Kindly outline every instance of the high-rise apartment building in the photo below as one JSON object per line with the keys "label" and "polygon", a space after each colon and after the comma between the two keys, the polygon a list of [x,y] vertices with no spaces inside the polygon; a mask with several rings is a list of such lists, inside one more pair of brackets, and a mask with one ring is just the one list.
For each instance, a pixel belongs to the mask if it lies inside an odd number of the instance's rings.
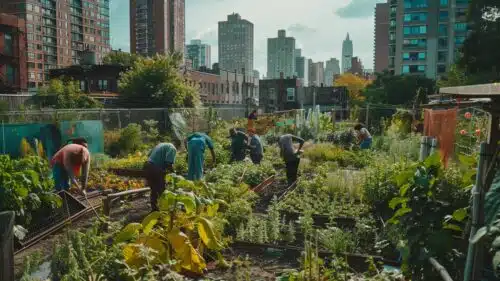
{"label": "high-rise apartment building", "polygon": [[302,50],[300,49],[295,49],[295,74],[300,81],[303,86],[307,86],[308,84],[308,66],[309,68],[308,60],[303,56],[302,55]]}
{"label": "high-rise apartment building", "polygon": [[441,0],[437,1],[429,0],[390,0],[390,18],[389,39],[390,43],[389,56],[389,66],[392,73],[399,74],[405,74],[424,75],[429,78],[437,78],[448,70],[449,66],[454,63],[459,50],[466,38],[468,29],[466,14],[470,0]]}
{"label": "high-rise apartment building", "polygon": [[174,52],[178,52],[183,53],[185,45],[185,0],[130,0],[130,28],[131,52],[146,56],[152,56],[156,54],[166,54]]}
{"label": "high-rise apartment building", "polygon": [[324,63],[322,62],[318,62],[314,63],[311,59],[308,60],[309,76],[308,80],[309,82],[309,86],[315,86],[320,87],[318,86],[324,85],[324,79],[325,81],[324,74]]}
{"label": "high-rise apartment building", "polygon": [[274,38],[268,38],[267,43],[267,79],[276,79],[281,77],[280,74],[283,73],[283,76],[287,78],[292,78],[295,74],[295,38],[286,36],[286,30],[278,30],[278,37]]}
{"label": "high-rise apartment building", "polygon": [[0,93],[21,91],[27,89],[26,38],[25,21],[13,15],[1,14],[0,12]]}
{"label": "high-rise apartment building", "polygon": [[349,33],[348,32],[346,38],[343,42],[342,47],[342,73],[348,72],[351,67],[351,60],[353,56],[353,43],[350,39]]}
{"label": "high-rise apartment building", "polygon": [[201,40],[191,40],[190,44],[186,45],[186,57],[192,61],[192,68],[197,70],[201,67],[205,67],[210,68],[211,66],[211,46],[207,44],[202,44]]}
{"label": "high-rise apartment building", "polygon": [[335,76],[340,74],[340,69],[339,60],[335,58],[331,58],[330,60],[326,61],[325,70],[325,79],[324,84],[329,87],[334,85],[333,84],[334,78]]}
{"label": "high-rise apartment building", "polygon": [[25,20],[26,28],[28,85],[28,89],[36,89],[49,79],[49,70],[81,63],[84,56],[90,53],[93,60],[99,62],[106,53],[110,51],[109,16],[109,0],[69,0],[65,1],[47,0],[38,1],[22,0],[1,0],[0,12],[13,14]]}
{"label": "high-rise apartment building", "polygon": [[389,65],[389,12],[390,8],[389,3],[378,3],[375,8],[374,47],[374,62],[375,72],[380,73],[388,69]]}
{"label": "high-rise apartment building", "polygon": [[254,50],[254,25],[249,21],[241,18],[240,14],[234,13],[227,16],[227,21],[220,21],[218,24],[218,48],[219,66],[221,70],[234,71],[241,73],[244,68],[247,74],[253,71],[254,62],[253,58]]}
{"label": "high-rise apartment building", "polygon": [[364,68],[361,60],[357,57],[353,57],[351,60],[351,67],[349,71],[350,73],[358,75],[364,75]]}

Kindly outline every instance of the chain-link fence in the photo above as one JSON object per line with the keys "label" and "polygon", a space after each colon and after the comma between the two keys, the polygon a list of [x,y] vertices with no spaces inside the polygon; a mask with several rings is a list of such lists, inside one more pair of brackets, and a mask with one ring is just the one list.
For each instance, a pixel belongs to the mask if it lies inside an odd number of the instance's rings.
{"label": "chain-link fence", "polygon": [[102,121],[104,130],[112,130],[121,129],[132,123],[142,124],[146,120],[154,120],[158,122],[158,129],[167,129],[171,125],[170,118],[174,113],[177,117],[183,117],[186,123],[193,131],[198,130],[205,130],[210,127],[210,122],[214,120],[223,120],[227,121],[239,118],[244,118],[246,114],[246,108],[198,108],[194,109],[190,108],[183,109],[171,108],[152,108],[150,109],[85,109],[65,110],[19,111],[11,111],[4,114],[0,114],[0,121],[2,124],[41,123],[50,123],[66,121],[98,120]]}

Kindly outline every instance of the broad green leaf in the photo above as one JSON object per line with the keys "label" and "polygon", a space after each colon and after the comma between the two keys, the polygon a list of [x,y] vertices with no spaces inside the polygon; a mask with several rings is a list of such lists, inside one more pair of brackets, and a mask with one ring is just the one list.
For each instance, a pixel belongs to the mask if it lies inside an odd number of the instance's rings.
{"label": "broad green leaf", "polygon": [[425,159],[424,163],[425,167],[429,168],[435,166],[440,166],[441,164],[441,153],[439,152],[435,152]]}
{"label": "broad green leaf", "polygon": [[483,237],[487,235],[488,230],[487,227],[481,227],[481,228],[477,230],[477,231],[474,235],[470,240],[470,243],[474,243],[474,244],[480,241]]}
{"label": "broad green leaf", "polygon": [[16,189],[15,187],[15,192],[18,196],[22,198],[26,198],[27,197],[29,193],[29,189],[24,187],[17,187]]}
{"label": "broad green leaf", "polygon": [[177,201],[183,204],[186,210],[186,213],[189,214],[193,214],[196,210],[196,206],[195,197],[193,193],[186,193],[177,196]]}
{"label": "broad green leaf", "polygon": [[408,183],[405,184],[400,187],[400,196],[406,196],[406,194],[410,186],[410,184]]}
{"label": "broad green leaf", "polygon": [[212,217],[216,215],[219,208],[219,204],[215,203],[216,204],[208,205],[207,208],[207,212],[208,216]]}
{"label": "broad green leaf", "polygon": [[491,245],[492,250],[496,251],[500,249],[500,236],[499,236],[497,237],[496,237],[492,243],[492,247]]}
{"label": "broad green leaf", "polygon": [[445,229],[447,229],[457,231],[462,231],[462,228],[459,226],[455,224],[446,223],[443,227]]}
{"label": "broad green leaf", "polygon": [[407,208],[402,208],[398,209],[394,215],[394,217],[400,217],[406,214],[411,212],[413,210],[410,208],[405,207]]}
{"label": "broad green leaf", "polygon": [[138,223],[131,223],[126,226],[116,235],[114,239],[115,243],[119,243],[127,241],[134,239],[142,228],[142,224]]}
{"label": "broad green leaf", "polygon": [[172,193],[172,192],[167,190],[162,194],[158,200],[158,206],[161,212],[162,211],[167,211],[167,212],[171,210],[171,208],[175,207],[176,198],[176,194]]}
{"label": "broad green leaf", "polygon": [[409,171],[404,171],[395,176],[395,179],[397,186],[401,186],[407,183],[411,180],[414,175],[414,171],[412,170],[407,170]]}
{"label": "broad green leaf", "polygon": [[143,219],[142,224],[144,234],[149,235],[154,226],[158,223],[158,219],[161,215],[161,213],[159,212],[153,212],[151,213]]}
{"label": "broad green leaf", "polygon": [[394,210],[398,205],[408,202],[408,199],[403,197],[394,197],[389,203],[389,207]]}
{"label": "broad green leaf", "polygon": [[470,167],[474,167],[477,165],[477,161],[476,157],[472,156],[465,155],[461,154],[459,154],[458,157],[459,162],[464,165]]}
{"label": "broad green leaf", "polygon": [[453,219],[459,222],[461,222],[466,218],[468,213],[467,212],[467,208],[462,208],[455,210],[452,215]]}
{"label": "broad green leaf", "polygon": [[197,219],[198,227],[198,233],[204,244],[210,249],[218,249],[220,246],[217,240],[217,235],[216,237],[214,227],[211,221],[201,217]]}

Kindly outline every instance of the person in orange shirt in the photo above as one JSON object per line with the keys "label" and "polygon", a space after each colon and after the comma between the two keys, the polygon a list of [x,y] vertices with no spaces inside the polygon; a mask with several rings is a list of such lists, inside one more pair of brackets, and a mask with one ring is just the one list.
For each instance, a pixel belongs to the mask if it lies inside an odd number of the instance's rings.
{"label": "person in orange shirt", "polygon": [[[55,186],[56,190],[68,190],[72,184],[82,191],[86,190],[90,167],[90,154],[88,150],[88,146],[86,142],[78,144],[74,143],[68,144],[61,148],[53,157],[51,161],[51,165],[55,182]],[[75,177],[81,174],[80,180],[81,186]]]}

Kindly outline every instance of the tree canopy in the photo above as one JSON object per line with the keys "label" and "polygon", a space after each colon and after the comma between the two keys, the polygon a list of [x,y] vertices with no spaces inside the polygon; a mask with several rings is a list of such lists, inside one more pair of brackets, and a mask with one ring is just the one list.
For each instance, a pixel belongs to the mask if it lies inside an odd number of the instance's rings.
{"label": "tree canopy", "polygon": [[133,65],[137,60],[139,57],[138,55],[120,51],[112,51],[107,54],[103,59],[103,64],[115,65],[119,65],[129,67]]}
{"label": "tree canopy", "polygon": [[366,79],[350,73],[345,73],[336,78],[334,82],[334,86],[343,86],[347,88],[349,96],[351,102],[360,102],[364,100],[364,96],[361,95],[362,91],[369,85],[370,81]]}
{"label": "tree canopy", "polygon": [[363,94],[366,98],[366,101],[372,103],[396,105],[410,105],[414,103],[423,103],[427,102],[427,95],[433,94],[436,89],[434,80],[422,76],[402,75],[392,75],[387,72],[377,74],[377,77],[375,81],[367,87]]}
{"label": "tree canopy", "polygon": [[129,71],[123,73],[119,81],[120,95],[119,102],[122,106],[131,108],[144,107],[195,107],[200,103],[197,89],[187,84],[185,79],[180,72],[181,55],[176,53],[171,55],[164,56],[158,55],[152,58],[138,58]]}
{"label": "tree canopy", "polygon": [[498,49],[500,45],[500,3],[496,0],[472,0],[469,9],[469,13],[470,31],[462,49],[462,55],[459,61],[459,67],[465,70],[469,77],[468,84],[477,83],[485,83],[496,82],[500,77],[500,53]]}
{"label": "tree canopy", "polygon": [[49,82],[49,84],[39,89],[38,93],[33,98],[33,102],[40,107],[51,107],[57,109],[67,109],[90,108],[98,108],[103,107],[101,103],[93,98],[82,92],[79,86],[78,82],[70,80],[64,81],[58,79],[54,79]]}

